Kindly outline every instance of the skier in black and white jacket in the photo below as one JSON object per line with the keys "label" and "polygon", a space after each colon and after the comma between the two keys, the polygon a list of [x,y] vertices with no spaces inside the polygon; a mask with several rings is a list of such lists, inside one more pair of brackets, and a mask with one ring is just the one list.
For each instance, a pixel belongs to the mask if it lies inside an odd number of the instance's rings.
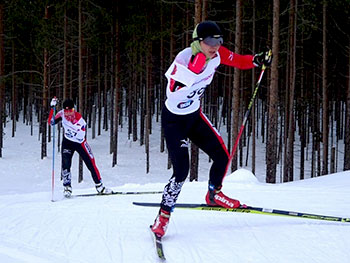
{"label": "skier in black and white jacket", "polygon": [[205,198],[208,205],[235,208],[240,206],[240,202],[223,194],[221,190],[224,177],[228,168],[229,153],[221,136],[201,110],[200,100],[204,93],[205,89],[212,81],[217,67],[221,64],[242,69],[250,69],[254,67],[270,64],[272,60],[266,61],[264,52],[257,55],[239,55],[222,46],[223,40],[222,32],[216,23],[212,21],[204,21],[197,25],[193,33],[193,41],[191,46],[181,51],[176,57],[165,74],[168,81],[166,92],[167,97],[162,112],[162,126],[169,154],[173,167],[173,174],[164,189],[159,212],[151,229],[154,233],[160,237],[164,235],[169,221],[170,215],[174,208],[177,199],[189,171],[189,157],[188,148],[190,140],[206,153],[213,161],[209,175],[209,188]]}

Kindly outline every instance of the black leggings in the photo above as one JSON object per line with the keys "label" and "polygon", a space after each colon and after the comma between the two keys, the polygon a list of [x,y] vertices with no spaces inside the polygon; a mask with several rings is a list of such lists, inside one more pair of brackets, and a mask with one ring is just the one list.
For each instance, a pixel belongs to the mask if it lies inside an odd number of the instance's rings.
{"label": "black leggings", "polygon": [[221,186],[227,168],[229,157],[229,153],[221,136],[204,114],[199,110],[193,113],[186,115],[177,115],[172,113],[164,106],[162,113],[162,126],[163,128],[167,146],[173,166],[173,177],[175,178],[175,182],[183,182],[186,178],[189,172],[189,155],[188,148],[189,144],[188,139],[190,140],[207,154],[213,161],[210,171],[209,178],[209,183],[217,187]]}
{"label": "black leggings", "polygon": [[[77,142],[74,142],[69,140],[64,137],[62,143],[62,174],[66,172],[70,175],[70,171],[72,160],[73,155],[76,150],[82,158],[85,164],[91,173],[91,175],[95,184],[101,183],[101,179],[99,171],[95,163],[95,160],[93,155],[91,149],[86,140],[84,140],[81,144]],[[65,182],[63,183],[70,186],[70,182]],[[69,180],[70,181],[70,177]]]}

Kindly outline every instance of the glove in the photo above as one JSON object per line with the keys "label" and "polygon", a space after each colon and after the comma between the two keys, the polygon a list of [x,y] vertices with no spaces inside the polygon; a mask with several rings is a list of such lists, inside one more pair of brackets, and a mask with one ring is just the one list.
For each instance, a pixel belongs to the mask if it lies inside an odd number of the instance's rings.
{"label": "glove", "polygon": [[202,70],[205,65],[206,61],[206,56],[202,53],[201,52],[196,55],[197,56],[192,56],[192,58],[190,60],[188,67],[191,71],[197,74],[199,74]]}
{"label": "glove", "polygon": [[51,126],[54,126],[55,125],[55,121],[53,117],[50,122]]}
{"label": "glove", "polygon": [[262,67],[263,65],[268,66],[270,66],[272,61],[272,55],[271,50],[269,50],[256,54],[253,58],[253,64],[257,67]]}
{"label": "glove", "polygon": [[52,98],[52,99],[50,103],[51,108],[52,107],[55,107],[57,105],[57,101],[58,101],[56,97]]}

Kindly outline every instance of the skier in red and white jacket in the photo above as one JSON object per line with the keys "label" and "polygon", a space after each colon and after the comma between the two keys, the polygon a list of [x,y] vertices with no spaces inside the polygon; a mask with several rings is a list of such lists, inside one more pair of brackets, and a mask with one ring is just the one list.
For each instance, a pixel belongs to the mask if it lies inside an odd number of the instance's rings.
{"label": "skier in red and white jacket", "polygon": [[229,153],[221,136],[201,110],[200,100],[207,86],[211,83],[217,68],[220,64],[238,68],[243,70],[270,64],[272,59],[266,60],[264,52],[256,55],[239,55],[222,46],[223,40],[222,32],[217,24],[212,21],[204,21],[196,26],[193,33],[193,41],[190,47],[186,48],[179,53],[165,74],[168,81],[166,92],[167,97],[162,113],[162,126],[168,150],[173,166],[173,174],[164,190],[159,212],[151,229],[155,234],[161,237],[165,234],[171,213],[175,206],[176,201],[189,171],[189,157],[188,148],[190,140],[206,153],[213,161],[209,175],[209,188],[205,198],[207,204],[211,206],[219,206],[229,208],[236,208],[240,206],[240,201],[225,196],[221,191],[223,179],[228,168]]}
{"label": "skier in red and white jacket", "polygon": [[85,138],[86,130],[86,123],[79,112],[75,112],[73,99],[68,99],[63,102],[63,109],[61,110],[53,117],[54,112],[53,107],[55,107],[57,103],[57,99],[53,98],[51,102],[51,109],[48,120],[49,124],[54,125],[61,121],[64,129],[64,134],[62,142],[62,164],[61,177],[63,180],[64,194],[66,197],[70,197],[72,192],[71,181],[71,163],[74,152],[77,151],[83,160],[89,170],[94,181],[97,192],[101,194],[111,193],[112,190],[104,186],[91,149]]}

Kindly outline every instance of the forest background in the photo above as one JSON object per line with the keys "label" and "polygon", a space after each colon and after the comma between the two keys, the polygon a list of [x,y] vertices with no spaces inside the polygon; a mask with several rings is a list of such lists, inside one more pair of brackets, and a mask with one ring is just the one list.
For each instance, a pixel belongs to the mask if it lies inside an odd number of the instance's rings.
{"label": "forest background", "polygon": [[[0,8],[0,159],[5,153],[3,149],[3,126],[12,124],[12,137],[16,137],[16,123],[20,121],[32,126],[36,122],[40,122],[41,158],[47,157],[47,144],[52,138],[52,129],[47,123],[50,101],[54,95],[62,102],[65,98],[72,98],[92,129],[92,139],[101,134],[101,129],[110,130],[109,152],[113,155],[112,167],[118,164],[118,128],[126,126],[130,140],[139,141],[145,148],[147,171],[149,171],[149,137],[152,132],[152,120],[160,121],[160,114],[165,97],[165,72],[178,52],[190,44],[193,27],[202,20],[215,20],[222,29],[224,36],[224,45],[234,52],[242,54],[255,54],[270,47],[273,53],[273,61],[257,91],[256,84],[260,69],[244,71],[220,66],[213,82],[207,89],[203,101],[203,110],[217,128],[224,127],[229,151],[235,142],[254,90],[258,92],[231,166],[232,172],[249,161],[254,174],[257,139],[264,144],[266,155],[266,182],[275,184],[277,176],[277,164],[281,165],[282,181],[285,182],[332,173],[339,169],[350,170],[350,128],[350,91],[350,0],[277,0],[269,1],[187,0],[94,1],[72,0],[51,1],[1,0]],[[196,180],[198,173],[198,149],[191,144],[191,169],[190,180]],[[166,151],[163,135],[160,139],[160,152]],[[80,179],[82,179],[82,163],[80,159]],[[298,157],[298,168],[293,167]],[[59,128],[57,137],[63,136]],[[56,149],[60,151],[60,139]]]}

